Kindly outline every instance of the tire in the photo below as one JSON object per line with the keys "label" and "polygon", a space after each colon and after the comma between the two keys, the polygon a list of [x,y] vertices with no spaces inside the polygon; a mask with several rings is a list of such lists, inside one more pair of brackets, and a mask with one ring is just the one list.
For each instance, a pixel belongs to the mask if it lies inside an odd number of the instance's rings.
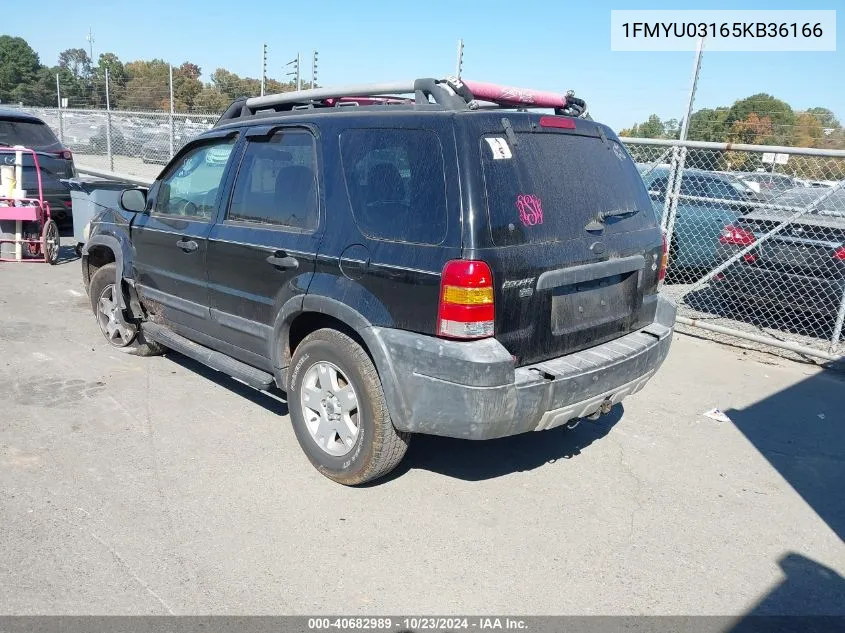
{"label": "tire", "polygon": [[104,337],[113,347],[123,352],[140,356],[150,356],[162,353],[163,349],[159,344],[145,339],[142,332],[136,324],[132,324],[130,329],[121,328],[110,335],[108,325],[103,321],[110,321],[106,311],[101,309],[101,300],[105,299],[106,303],[114,303],[115,280],[116,268],[115,263],[109,263],[98,269],[91,278],[88,290],[93,312]]}
{"label": "tire", "polygon": [[58,260],[61,240],[57,223],[53,219],[49,219],[44,224],[42,232],[41,244],[42,252],[46,262],[54,266]]}
{"label": "tire", "polygon": [[[390,417],[380,380],[372,361],[362,347],[347,335],[332,329],[320,329],[307,336],[297,347],[291,361],[288,389],[289,412],[298,441],[309,460],[321,474],[342,485],[357,485],[379,478],[395,468],[406,453],[410,440],[410,434],[395,430]],[[341,438],[341,432],[355,437]],[[347,412],[345,407],[353,407],[355,412]],[[314,409],[303,406],[304,401]],[[351,398],[347,386],[352,388]]]}

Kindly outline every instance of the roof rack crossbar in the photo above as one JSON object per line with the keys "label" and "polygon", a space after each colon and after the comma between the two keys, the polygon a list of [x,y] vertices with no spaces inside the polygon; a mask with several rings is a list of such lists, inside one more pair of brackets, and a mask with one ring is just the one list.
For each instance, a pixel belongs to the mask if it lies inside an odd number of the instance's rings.
{"label": "roof rack crossbar", "polygon": [[413,95],[414,103],[418,106],[433,103],[448,110],[458,110],[477,109],[491,102],[501,108],[553,108],[556,113],[587,118],[586,102],[568,93],[564,96],[553,93],[509,87],[450,78],[439,80],[431,78],[423,78],[409,81],[384,83],[357,84],[328,88],[316,88],[235,100],[219,119],[216,125],[239,118],[252,116],[261,111],[272,110],[297,110],[313,108],[323,102],[345,98],[389,97],[396,98],[402,95]]}
{"label": "roof rack crossbar", "polygon": [[346,97],[369,97],[411,93],[415,93],[415,81],[404,82],[363,84],[355,84],[330,88],[317,88],[249,98],[245,102],[246,107],[252,110],[256,110],[291,103],[300,103],[331,98]]}

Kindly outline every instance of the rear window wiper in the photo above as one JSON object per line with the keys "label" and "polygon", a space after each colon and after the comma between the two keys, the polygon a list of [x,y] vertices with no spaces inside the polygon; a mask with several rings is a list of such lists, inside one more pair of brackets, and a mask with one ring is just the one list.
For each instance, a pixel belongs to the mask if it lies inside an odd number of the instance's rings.
{"label": "rear window wiper", "polygon": [[590,231],[603,231],[605,221],[610,218],[624,219],[636,215],[639,211],[639,209],[634,209],[632,210],[604,211],[599,213],[596,218],[592,220],[585,226],[585,230]]}
{"label": "rear window wiper", "polygon": [[634,216],[639,212],[639,209],[633,209],[631,210],[606,211],[599,213],[599,221],[604,222],[608,218],[617,218],[622,219]]}
{"label": "rear window wiper", "polygon": [[503,117],[501,120],[505,134],[512,147],[515,148],[518,142],[517,137],[514,131],[511,123],[507,117]]}

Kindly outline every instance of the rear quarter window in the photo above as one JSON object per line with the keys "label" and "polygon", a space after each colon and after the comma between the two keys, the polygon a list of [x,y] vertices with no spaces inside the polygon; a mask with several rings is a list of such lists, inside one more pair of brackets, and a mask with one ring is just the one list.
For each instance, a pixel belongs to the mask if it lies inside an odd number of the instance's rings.
{"label": "rear quarter window", "polygon": [[447,226],[446,187],[441,144],[436,134],[430,130],[414,129],[360,129],[345,131],[340,138],[342,161],[347,190],[355,221],[362,233],[374,239],[435,245],[441,243],[445,237]]}

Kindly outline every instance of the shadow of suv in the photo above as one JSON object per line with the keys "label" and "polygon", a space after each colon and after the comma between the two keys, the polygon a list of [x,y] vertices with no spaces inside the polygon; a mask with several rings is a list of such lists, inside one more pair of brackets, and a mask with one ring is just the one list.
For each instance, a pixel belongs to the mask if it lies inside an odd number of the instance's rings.
{"label": "shadow of suv", "polygon": [[[235,101],[214,127],[181,149],[150,188],[124,190],[120,209],[108,210],[93,221],[82,259],[82,272],[101,331],[113,346],[145,355],[169,348],[263,390],[274,383],[288,394],[290,416],[301,447],[320,472],[342,484],[359,484],[386,474],[400,462],[414,433],[473,439],[494,438],[553,427],[605,413],[648,381],[669,352],[675,308],[657,292],[667,265],[665,247],[647,192],[629,155],[609,128],[585,118],[586,106],[576,98],[455,80],[422,79],[406,83],[309,90]],[[531,108],[554,108],[554,114],[535,113]]]}

